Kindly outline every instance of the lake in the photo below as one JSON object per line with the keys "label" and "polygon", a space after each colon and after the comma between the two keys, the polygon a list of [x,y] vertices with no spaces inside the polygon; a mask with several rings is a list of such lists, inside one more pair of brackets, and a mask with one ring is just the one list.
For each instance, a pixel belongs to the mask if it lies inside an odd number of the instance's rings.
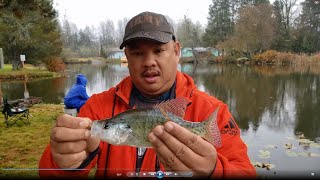
{"label": "lake", "polygon": [[[199,64],[195,67],[191,64],[181,64],[178,69],[193,77],[198,88],[214,96],[228,104],[230,110],[241,129],[241,136],[248,146],[248,152],[252,163],[257,165],[258,176],[275,177],[293,175],[310,177],[315,176],[320,176],[320,75],[320,67],[312,66],[297,67],[293,66],[283,67],[260,67],[244,65]],[[20,81],[1,81],[1,90],[3,95],[9,99],[16,99],[28,96],[42,97],[44,103],[63,103],[63,97],[75,82],[77,73],[85,74],[88,80],[87,91],[89,95],[103,91],[117,84],[121,79],[129,74],[126,65],[120,64],[79,64],[67,66],[67,76],[51,79]],[[266,164],[269,168],[258,167],[262,163]]]}

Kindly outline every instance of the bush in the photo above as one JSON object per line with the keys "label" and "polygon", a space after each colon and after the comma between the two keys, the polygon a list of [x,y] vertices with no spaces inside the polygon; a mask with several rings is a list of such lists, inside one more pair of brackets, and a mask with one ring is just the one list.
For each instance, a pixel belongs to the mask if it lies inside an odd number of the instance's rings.
{"label": "bush", "polygon": [[263,54],[258,54],[253,56],[253,60],[257,63],[268,64],[273,64],[275,61],[276,55],[277,57],[277,52],[274,50],[268,50],[262,53]]}
{"label": "bush", "polygon": [[221,63],[224,61],[224,57],[222,56],[218,56],[214,58],[214,62]]}
{"label": "bush", "polygon": [[320,52],[311,56],[311,61],[315,63],[320,63]]}
{"label": "bush", "polygon": [[296,60],[297,57],[295,56],[298,56],[291,53],[279,52],[277,52],[277,57],[276,55],[275,61],[279,64],[284,64],[282,65],[288,64],[292,64],[297,63]]}
{"label": "bush", "polygon": [[94,49],[85,47],[80,47],[80,49],[78,53],[79,56],[82,57],[95,57],[99,55],[99,53],[98,49]]}
{"label": "bush", "polygon": [[65,66],[66,66],[61,58],[55,57],[50,58],[46,63],[46,66],[49,71],[56,72],[63,72],[65,70]]}
{"label": "bush", "polygon": [[79,57],[80,57],[78,54],[69,48],[63,48],[61,55],[63,58]]}

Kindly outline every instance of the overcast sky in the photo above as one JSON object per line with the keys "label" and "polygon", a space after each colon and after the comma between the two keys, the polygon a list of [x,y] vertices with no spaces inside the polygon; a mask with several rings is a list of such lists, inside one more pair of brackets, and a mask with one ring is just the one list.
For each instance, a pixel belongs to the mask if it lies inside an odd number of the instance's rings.
{"label": "overcast sky", "polygon": [[79,28],[83,28],[87,25],[92,26],[90,25],[98,26],[99,23],[108,19],[112,19],[116,28],[118,19],[122,19],[125,17],[130,18],[144,11],[149,11],[163,14],[168,16],[176,22],[182,19],[186,13],[192,20],[194,22],[198,21],[204,25],[207,24],[208,10],[212,0],[89,0],[54,0],[54,7],[58,10],[59,14],[59,19],[61,19],[66,15],[67,19],[76,24]]}

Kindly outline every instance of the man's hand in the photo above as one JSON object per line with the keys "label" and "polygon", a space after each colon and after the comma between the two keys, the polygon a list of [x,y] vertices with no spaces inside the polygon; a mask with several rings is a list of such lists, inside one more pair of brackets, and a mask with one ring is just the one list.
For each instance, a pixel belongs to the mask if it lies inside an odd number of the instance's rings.
{"label": "man's hand", "polygon": [[193,172],[193,175],[197,176],[201,176],[208,177],[212,174],[215,166],[216,160],[217,155],[215,147],[210,143],[203,139],[199,136],[195,134],[175,123],[169,121],[163,126],[159,125],[152,130],[149,134],[149,139],[152,143],[155,151],[162,164],[165,166],[166,171],[188,171]]}
{"label": "man's hand", "polygon": [[99,140],[90,137],[90,132],[89,128],[92,122],[89,118],[83,118],[75,117],[65,114],[58,117],[56,123],[55,127],[52,128],[50,139],[51,151],[53,159],[57,165],[61,168],[76,168],[80,166],[83,161],[87,158],[88,154],[96,149],[99,145]]}

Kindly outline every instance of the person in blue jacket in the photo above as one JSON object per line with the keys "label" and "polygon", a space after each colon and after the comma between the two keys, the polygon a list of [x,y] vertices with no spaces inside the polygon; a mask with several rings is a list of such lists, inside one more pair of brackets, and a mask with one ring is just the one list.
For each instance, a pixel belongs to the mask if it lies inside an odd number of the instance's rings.
{"label": "person in blue jacket", "polygon": [[81,107],[82,107],[89,97],[86,91],[86,87],[87,81],[86,77],[82,74],[78,74],[76,82],[72,87],[64,98],[64,103],[67,109],[71,109],[76,108],[77,110],[78,113]]}

